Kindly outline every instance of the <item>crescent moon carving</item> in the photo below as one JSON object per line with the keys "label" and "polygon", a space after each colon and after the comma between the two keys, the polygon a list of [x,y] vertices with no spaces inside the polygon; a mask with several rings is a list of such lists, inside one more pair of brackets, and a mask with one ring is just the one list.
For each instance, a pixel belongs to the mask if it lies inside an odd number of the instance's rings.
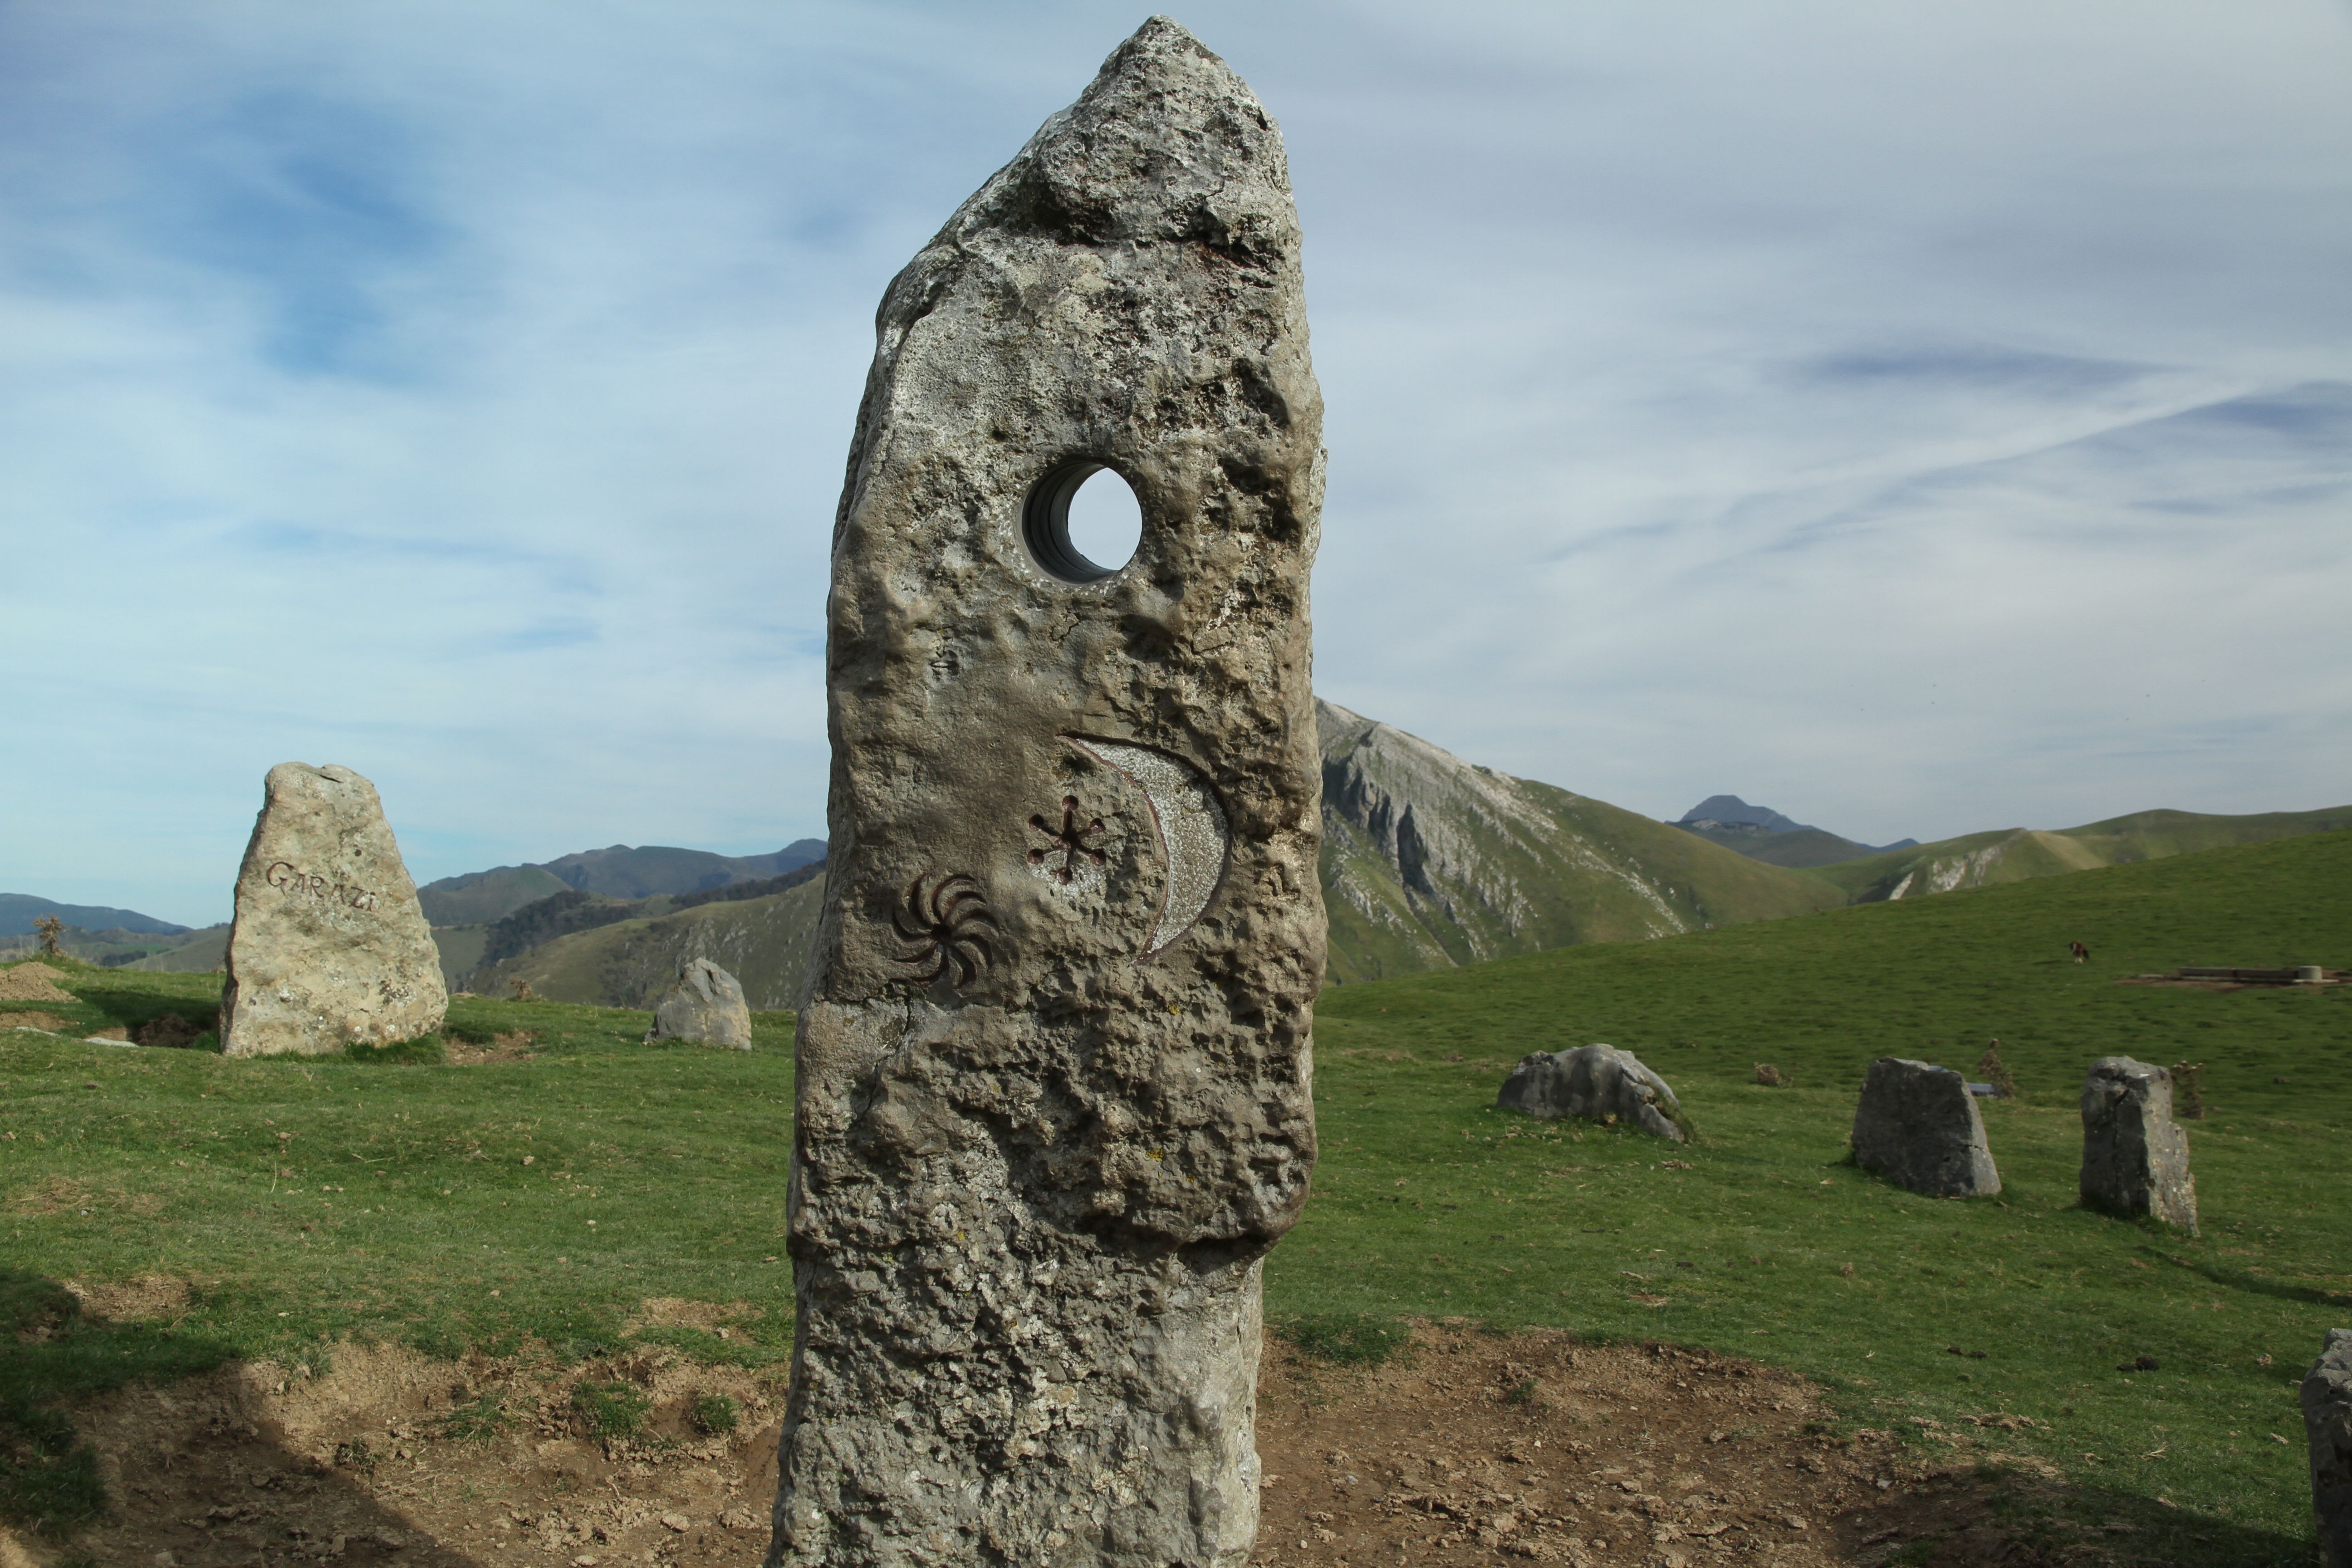
{"label": "crescent moon carving", "polygon": [[1063,738],[1133,782],[1148,799],[1169,868],[1166,897],[1143,957],[1150,958],[1165,951],[1198,920],[1220,884],[1229,854],[1230,831],[1225,812],[1202,769],[1181,757],[1136,744],[1071,735]]}

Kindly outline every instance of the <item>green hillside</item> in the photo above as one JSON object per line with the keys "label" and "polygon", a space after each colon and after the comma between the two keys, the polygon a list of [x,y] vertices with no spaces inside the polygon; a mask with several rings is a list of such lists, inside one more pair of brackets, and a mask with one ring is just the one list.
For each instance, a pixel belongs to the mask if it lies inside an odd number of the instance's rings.
{"label": "green hillside", "polygon": [[230,925],[225,923],[198,931],[183,942],[168,950],[137,961],[127,967],[147,972],[187,972],[208,973],[225,966]]}
{"label": "green hillside", "polygon": [[1842,902],[1838,894],[1810,876],[1757,862],[1687,832],[1567,791],[1471,764],[1414,736],[1318,700],[1324,776],[1322,880],[1330,925],[1330,978],[1342,983],[1460,965],[1509,954],[1585,942],[1631,941],[1808,911]]}
{"label": "green hillside", "polygon": [[2267,842],[2284,837],[2352,828],[2352,806],[2308,812],[2225,816],[2160,810],[2141,812],[2063,830],[2000,829],[1965,836],[1815,868],[1815,874],[1832,883],[1855,902],[1894,900],[1964,889],[1991,886],[2231,846]]}
{"label": "green hillside", "polygon": [[1671,824],[1678,829],[1764,864],[1802,869],[1859,858],[1877,852],[1871,847],[1817,827],[1799,827],[1777,832],[1759,825],[1716,823],[1702,826],[1685,821]]}
{"label": "green hillside", "polygon": [[[1920,1458],[2045,1476],[2035,1509],[2010,1516],[2021,1563],[2119,1561],[2214,1568],[2307,1562],[2310,1507],[2294,1382],[2352,1304],[2352,987],[2192,991],[2118,984],[2119,976],[2185,963],[2352,963],[2352,831],[1642,942],[1589,945],[1328,991],[1318,1007],[1316,1098],[1323,1153],[1304,1219],[1265,1268],[1271,1320],[1316,1326],[1414,1315],[1701,1346],[1801,1368],[1829,1386],[1839,1424],[1897,1431]],[[350,1337],[402,1339],[449,1355],[533,1346],[574,1366],[633,1343],[772,1365],[788,1349],[793,1295],[780,1240],[793,1091],[787,1021],[762,1016],[751,1053],[638,1045],[645,1014],[467,998],[452,1006],[452,1037],[523,1042],[520,1056],[464,1068],[333,1059],[230,1061],[201,1052],[123,1050],[27,1032],[0,1033],[0,1199],[11,1207],[0,1263],[47,1279],[201,1279],[172,1343],[290,1362]],[[1862,1070],[1875,1054],[1912,1054],[1966,1067],[1996,1034],[2027,1098],[1985,1108],[2006,1189],[1998,1200],[1938,1202],[1899,1192],[1841,1163]],[[2076,1208],[2080,1082],[2090,1059],[2119,1049],[2153,1062],[2203,1061],[2211,1118],[2189,1126],[2205,1226],[2192,1238]],[[1623,1131],[1539,1123],[1491,1109],[1496,1085],[1521,1053],[1596,1040],[1633,1048],[1674,1082],[1699,1139],[1675,1151]],[[75,1031],[210,1005],[215,977],[75,969]],[[757,1332],[738,1346],[645,1322],[648,1296],[735,1303]],[[1755,1061],[1775,1062],[1797,1087],[1755,1086]],[[2065,961],[2079,938],[2097,962]]]}
{"label": "green hillside", "polygon": [[609,1006],[647,1007],[674,984],[687,958],[707,957],[738,977],[754,1010],[797,1006],[824,896],[824,879],[817,875],[779,893],[747,900],[713,901],[674,913],[624,921],[558,938],[475,973],[467,984],[482,995],[508,995],[518,982],[528,984],[534,994],[553,1000]]}
{"label": "green hillside", "polygon": [[442,879],[419,889],[419,900],[429,924],[436,927],[482,924],[493,921],[530,902],[568,890],[570,885],[541,865],[508,867]]}
{"label": "green hillside", "polygon": [[[1318,1104],[1326,1157],[1307,1215],[1267,1277],[1278,1311],[1462,1314],[1743,1350],[1801,1367],[1838,1387],[1856,1420],[1943,1443],[1989,1411],[2017,1416],[1987,1442],[2054,1464],[2137,1529],[2178,1537],[2139,1541],[2140,1562],[2300,1562],[2309,1510],[2293,1384],[2352,1300],[2352,986],[2206,992],[2117,984],[2121,976],[2196,963],[2352,965],[2352,833],[2340,831],[1644,942],[1572,948],[1326,993],[1318,1015]],[[1942,1203],[1900,1193],[1839,1163],[1864,1069],[1876,1055],[1915,1056],[1969,1069],[1994,1037],[2027,1098],[1986,1107],[2005,1189],[1998,1202]],[[2074,1207],[2081,1128],[2074,1102],[2089,1062],[2106,1053],[2202,1064],[2211,1120],[2189,1124],[2204,1223],[2199,1239],[2095,1216]],[[1672,1081],[1701,1133],[1686,1171],[1668,1171],[1637,1139],[1560,1131],[1484,1107],[1519,1055],[1597,1041],[1631,1048]],[[2194,1533],[2222,1520],[2263,1536],[2243,1555]],[[1758,1060],[1794,1077],[1794,1089],[1755,1086]],[[2095,963],[2068,962],[2070,940],[2087,942]],[[2161,1374],[2116,1372],[2147,1355]]]}

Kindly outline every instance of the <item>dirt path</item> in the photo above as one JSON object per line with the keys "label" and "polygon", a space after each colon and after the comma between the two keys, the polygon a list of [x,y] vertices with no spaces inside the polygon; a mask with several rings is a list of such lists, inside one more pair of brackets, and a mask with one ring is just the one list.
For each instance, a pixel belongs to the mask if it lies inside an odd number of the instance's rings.
{"label": "dirt path", "polygon": [[[1501,1336],[1442,1326],[1421,1329],[1412,1355],[1370,1370],[1330,1367],[1270,1343],[1259,1415],[1265,1510],[1255,1562],[1275,1568],[1387,1568],[1392,1564],[1682,1568],[1719,1562],[1812,1564],[2113,1562],[2095,1530],[2029,1542],[1993,1521],[2017,1510],[1959,1471],[1922,1465],[1885,1433],[1837,1434],[1810,1384],[1790,1373],[1674,1347],[1593,1346],[1544,1331]],[[345,1347],[322,1376],[300,1366],[240,1365],[162,1389],[127,1389],[78,1410],[75,1423],[100,1452],[118,1516],[67,1543],[0,1539],[0,1568],[91,1563],[111,1568],[265,1568],[314,1562],[407,1568],[593,1568],[617,1563],[751,1568],[764,1551],[781,1404],[776,1384],[655,1353],[585,1368],[589,1380],[650,1402],[638,1436],[594,1439],[572,1388],[583,1369],[433,1362],[407,1350]],[[696,1430],[697,1401],[708,1425],[717,1398],[734,1401],[740,1424],[723,1436]]]}

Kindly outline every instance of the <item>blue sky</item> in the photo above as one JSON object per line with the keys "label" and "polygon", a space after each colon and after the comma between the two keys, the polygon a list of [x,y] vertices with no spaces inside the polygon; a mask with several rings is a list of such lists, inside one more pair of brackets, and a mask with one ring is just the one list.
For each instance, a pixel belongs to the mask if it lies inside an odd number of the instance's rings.
{"label": "blue sky", "polygon": [[[1474,759],[1664,817],[1723,790],[1868,840],[2083,821],[2155,805],[2232,813],[2352,801],[2352,6],[2338,3],[1738,4],[1738,0],[1428,6],[1256,0],[1174,12],[1249,79],[1286,129],[1298,193],[1332,472],[1315,595],[1319,689]],[[0,748],[0,889],[218,921],[266,769],[282,759],[349,764],[377,781],[417,879],[621,841],[757,851],[824,831],[822,613],[827,535],[878,299],[891,274],[1145,15],[1106,4],[401,3],[6,0],[0,16],[0,646],[12,673]]]}

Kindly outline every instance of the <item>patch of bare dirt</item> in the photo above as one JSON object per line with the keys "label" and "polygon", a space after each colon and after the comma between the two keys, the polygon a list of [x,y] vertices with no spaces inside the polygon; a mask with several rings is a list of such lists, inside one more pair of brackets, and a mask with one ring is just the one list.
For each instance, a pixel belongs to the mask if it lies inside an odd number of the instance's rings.
{"label": "patch of bare dirt", "polygon": [[186,1311],[192,1300],[193,1286],[189,1279],[160,1273],[139,1276],[125,1281],[88,1284],[73,1279],[58,1282],[79,1300],[85,1314],[121,1322],[152,1322],[176,1319]]}
{"label": "patch of bare dirt", "polygon": [[48,1013],[37,1011],[0,1013],[0,1028],[26,1028],[51,1032],[64,1031],[68,1026],[67,1021]]}
{"label": "patch of bare dirt", "polygon": [[0,1001],[51,1002],[72,1003],[77,999],[56,984],[66,977],[64,973],[37,961],[27,961],[0,972]]}
{"label": "patch of bare dirt", "polygon": [[18,1194],[8,1205],[9,1211],[34,1216],[103,1208],[151,1218],[161,1212],[163,1200],[154,1194],[135,1194],[93,1185],[73,1178],[56,1178]]}
{"label": "patch of bare dirt", "polygon": [[[2046,1524],[2029,1540],[2013,1521],[2064,1478],[2029,1460],[1988,1481],[1976,1466],[2003,1456],[1960,1442],[1950,1461],[1926,1462],[1882,1431],[1840,1432],[1824,1415],[1819,1390],[1792,1373],[1665,1346],[1596,1346],[1543,1331],[1500,1336],[1443,1325],[1419,1331],[1413,1355],[1369,1371],[1318,1364],[1268,1341],[1257,1432],[1265,1472],[1256,1568],[1696,1568],[1711,1563],[1842,1564],[2080,1564],[2152,1560],[2134,1524]],[[399,1349],[345,1346],[326,1368],[247,1363],[162,1389],[126,1389],[78,1408],[74,1422],[100,1453],[118,1515],[66,1543],[0,1538],[0,1568],[60,1568],[68,1558],[105,1568],[290,1568],[301,1563],[407,1568],[752,1568],[765,1550],[783,1393],[782,1373],[702,1367],[662,1351],[568,1368],[475,1358],[454,1365]],[[598,1437],[572,1394],[580,1381],[627,1389],[646,1402],[645,1429],[634,1437]],[[719,1327],[736,1308],[666,1298],[646,1303],[656,1321]],[[731,1400],[740,1416],[732,1433],[705,1431],[712,1398]]]}
{"label": "patch of bare dirt", "polygon": [[453,1066],[470,1066],[516,1062],[530,1059],[536,1054],[530,1048],[537,1043],[539,1037],[534,1031],[520,1030],[508,1033],[493,1034],[488,1043],[473,1043],[452,1038],[445,1042],[446,1060]]}

